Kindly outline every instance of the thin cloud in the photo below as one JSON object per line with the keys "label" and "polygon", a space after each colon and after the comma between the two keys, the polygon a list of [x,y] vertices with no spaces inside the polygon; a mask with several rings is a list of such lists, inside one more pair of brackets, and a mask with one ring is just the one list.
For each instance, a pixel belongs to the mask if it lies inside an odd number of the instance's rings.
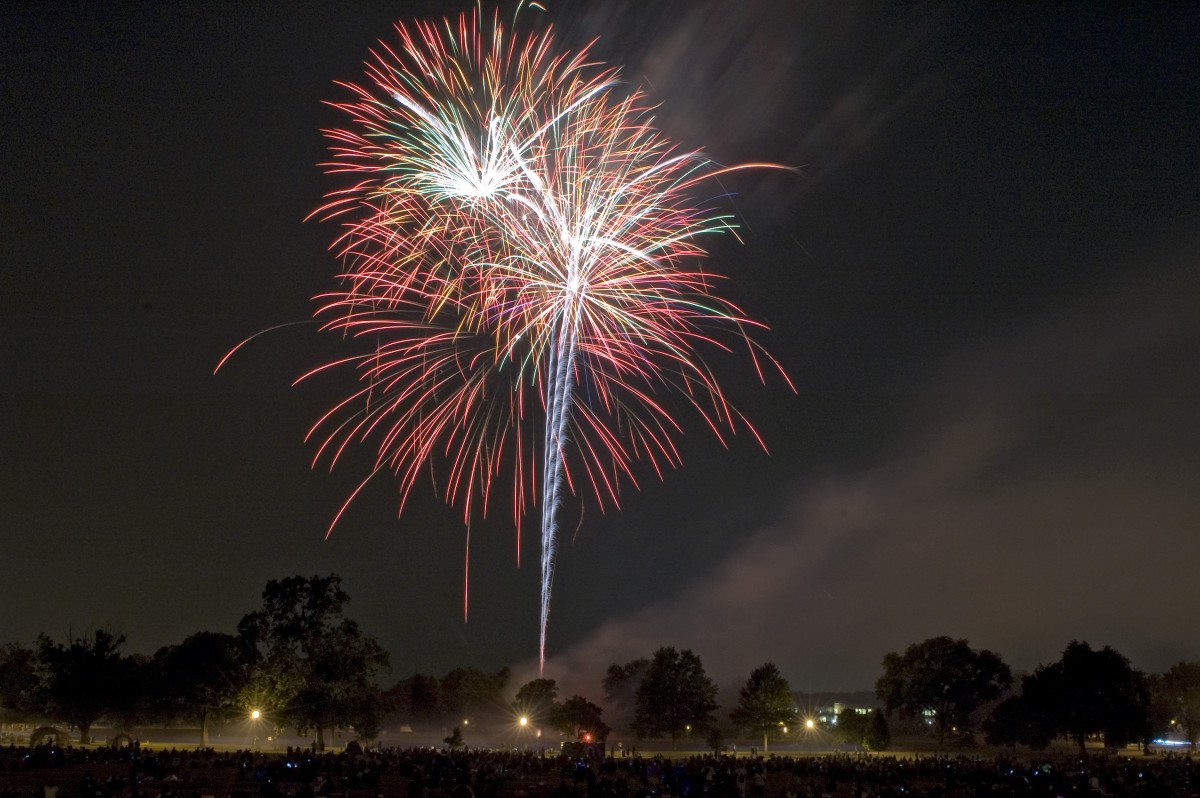
{"label": "thin cloud", "polygon": [[1195,534],[1200,505],[1195,479],[1197,376],[1200,295],[1186,263],[1152,270],[1144,280],[1084,298],[1069,308],[1031,321],[989,346],[964,351],[925,389],[904,454],[861,473],[833,475],[801,489],[785,521],[751,535],[736,553],[667,602],[606,623],[590,638],[547,664],[547,674],[559,679],[565,691],[595,695],[606,665],[648,655],[661,644],[694,649],[718,683],[736,682],[764,661],[775,661],[798,689],[862,689],[873,685],[883,654],[929,636],[950,634],[997,651],[1018,669],[1051,660],[1072,637],[1115,646],[1145,670],[1163,670],[1178,659],[1199,657],[1185,632],[1199,620],[1192,571],[1200,546]]}

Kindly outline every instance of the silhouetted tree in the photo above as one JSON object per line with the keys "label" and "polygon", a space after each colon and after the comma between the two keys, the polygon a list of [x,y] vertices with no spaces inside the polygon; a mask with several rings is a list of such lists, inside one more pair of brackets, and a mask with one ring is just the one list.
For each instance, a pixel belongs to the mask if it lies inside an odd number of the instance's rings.
{"label": "silhouetted tree", "polygon": [[858,745],[870,751],[884,751],[890,746],[891,738],[886,718],[883,712],[875,711],[860,713],[853,709],[845,709],[837,715],[837,722],[834,728],[834,735],[840,742],[851,745]]}
{"label": "silhouetted tree", "polygon": [[1012,682],[1011,672],[998,655],[988,650],[972,651],[967,641],[943,636],[929,639],[909,646],[902,655],[891,651],[883,660],[884,673],[876,682],[876,694],[884,703],[888,712],[898,711],[902,718],[917,717],[928,710],[933,712],[939,748],[944,744],[946,732],[953,727],[965,732],[971,726],[973,713],[985,703],[1000,696]]}
{"label": "silhouetted tree", "polygon": [[441,679],[431,675],[418,673],[399,682],[386,692],[392,709],[402,718],[416,727],[440,727],[442,723]]}
{"label": "silhouetted tree", "polygon": [[373,683],[369,688],[358,693],[352,698],[348,716],[353,718],[352,726],[357,740],[365,742],[377,739],[382,731],[385,719],[393,714],[393,709],[389,696]]}
{"label": "silhouetted tree", "polygon": [[537,678],[530,681],[520,687],[516,694],[512,705],[514,712],[527,717],[530,721],[538,724],[543,723],[550,724],[555,707],[555,700],[557,696],[557,685],[554,679]]}
{"label": "silhouetted tree", "polygon": [[790,685],[773,663],[766,663],[753,671],[739,693],[739,705],[730,713],[730,718],[736,726],[749,733],[762,734],[764,752],[768,751],[769,736],[780,734],[784,728],[796,723],[796,711]]}
{"label": "silhouetted tree", "polygon": [[716,704],[717,686],[707,675],[699,657],[690,650],[677,651],[674,647],[664,647],[657,650],[637,690],[634,728],[640,737],[670,736],[673,748],[678,737],[690,728],[694,731],[706,730],[712,723]]}
{"label": "silhouetted tree", "polygon": [[566,736],[579,740],[590,739],[597,742],[604,742],[612,729],[602,720],[603,708],[576,694],[553,708],[551,715],[551,726]]}
{"label": "silhouetted tree", "polygon": [[440,711],[446,717],[459,720],[471,718],[473,723],[498,714],[503,706],[502,694],[510,672],[506,667],[494,674],[489,674],[475,668],[456,668],[442,678],[440,688]]}
{"label": "silhouetted tree", "polygon": [[315,729],[317,749],[325,748],[324,730],[341,726],[378,725],[378,716],[362,715],[381,703],[383,696],[373,680],[376,673],[388,666],[388,655],[373,637],[362,632],[356,622],[343,615],[349,596],[341,589],[339,576],[294,577],[269,581],[262,594],[263,608],[245,616],[239,624],[239,633],[260,655],[259,665],[287,699],[285,706],[271,709],[274,716],[289,719],[302,732]]}
{"label": "silhouetted tree", "polygon": [[869,750],[878,752],[886,750],[891,745],[891,736],[889,727],[885,713],[878,711],[873,711],[869,714],[870,720],[867,737],[864,742],[865,747]]}
{"label": "silhouetted tree", "polygon": [[846,708],[837,714],[836,721],[832,729],[832,736],[840,743],[848,745],[863,745],[866,738],[868,726],[868,718],[866,714],[861,714],[850,708]]}
{"label": "silhouetted tree", "polygon": [[48,701],[47,714],[62,718],[80,731],[80,743],[91,743],[90,731],[94,723],[113,708],[123,684],[125,664],[119,650],[126,640],[124,635],[114,634],[106,630],[97,630],[89,637],[70,638],[65,644],[56,643],[44,635],[39,636],[37,657],[45,679],[45,695]]}
{"label": "silhouetted tree", "polygon": [[1159,703],[1166,711],[1168,725],[1172,722],[1181,730],[1193,749],[1200,738],[1200,662],[1190,661],[1181,661],[1173,666],[1157,680],[1155,693]]}
{"label": "silhouetted tree", "polygon": [[1126,658],[1109,647],[1094,652],[1086,642],[1071,641],[1058,662],[1041,666],[1033,673],[1023,678],[1021,696],[1004,702],[995,709],[988,737],[995,740],[1013,740],[1037,747],[1050,738],[1060,736],[1073,740],[1083,754],[1087,736],[1102,733],[1107,744],[1117,746],[1144,739],[1148,725],[1149,689],[1145,676],[1132,668]]}
{"label": "silhouetted tree", "polygon": [[47,703],[37,655],[34,650],[11,643],[0,648],[0,718],[12,721],[28,721],[43,715]]}
{"label": "silhouetted tree", "polygon": [[113,727],[124,733],[130,733],[137,725],[154,717],[156,712],[157,673],[150,658],[140,654],[132,654],[121,658],[118,664],[110,706],[105,715]]}
{"label": "silhouetted tree", "polygon": [[624,729],[630,728],[633,722],[636,706],[637,691],[650,664],[650,660],[646,658],[638,658],[621,665],[614,663],[610,665],[602,682],[603,688],[613,724]]}
{"label": "silhouetted tree", "polygon": [[154,656],[155,669],[158,675],[160,714],[171,718],[199,723],[199,747],[208,748],[210,721],[248,712],[256,707],[245,705],[245,692],[250,683],[254,655],[243,639],[224,633],[200,632],[188,637],[176,645],[161,648]]}
{"label": "silhouetted tree", "polygon": [[983,729],[988,745],[1005,746],[1025,745],[1035,750],[1042,750],[1049,746],[1055,735],[1052,723],[1045,709],[1036,705],[1022,693],[1007,698],[999,703],[983,723]]}

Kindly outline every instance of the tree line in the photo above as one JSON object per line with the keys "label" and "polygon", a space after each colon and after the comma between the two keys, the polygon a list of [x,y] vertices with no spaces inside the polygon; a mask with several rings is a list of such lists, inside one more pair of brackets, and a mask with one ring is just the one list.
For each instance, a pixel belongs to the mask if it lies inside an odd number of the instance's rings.
{"label": "tree line", "polygon": [[7,719],[64,722],[79,730],[81,743],[89,743],[91,729],[102,719],[122,732],[141,724],[181,722],[199,725],[201,746],[208,747],[211,724],[269,707],[272,722],[294,726],[301,734],[313,733],[321,748],[326,730],[353,725],[367,738],[377,735],[383,716],[375,676],[389,665],[388,654],[372,636],[363,632],[344,612],[349,599],[336,575],[270,580],[263,591],[261,608],[242,617],[235,634],[196,632],[178,644],[161,648],[152,656],[121,654],[126,636],[103,629],[57,642],[42,634],[31,649],[12,643],[0,650],[0,707]]}
{"label": "tree line", "polygon": [[995,652],[971,649],[967,640],[938,636],[886,655],[875,689],[887,712],[909,719],[922,717],[935,731],[939,746],[947,741],[972,745],[979,730],[989,745],[1006,746],[1022,745],[1040,751],[1059,738],[1074,743],[1082,754],[1089,739],[1100,739],[1107,747],[1144,744],[1173,733],[1194,747],[1200,735],[1200,662],[1179,662],[1163,674],[1148,674],[1133,668],[1129,660],[1110,646],[1095,650],[1087,642],[1071,641],[1056,662],[1041,665],[1015,682],[1011,670]]}
{"label": "tree line", "polygon": [[[199,632],[150,656],[121,654],[125,636],[103,629],[59,642],[41,634],[31,648],[12,643],[0,649],[0,719],[66,723],[77,729],[84,744],[101,719],[121,731],[156,723],[185,723],[199,727],[199,745],[208,747],[211,727],[259,710],[275,728],[292,727],[323,749],[327,731],[346,728],[361,740],[375,740],[386,725],[402,723],[418,730],[451,729],[443,741],[452,748],[465,744],[465,731],[486,735],[506,730],[518,741],[524,730],[547,729],[578,743],[604,742],[615,727],[643,738],[700,740],[717,752],[732,733],[754,737],[766,753],[770,742],[814,731],[814,719],[802,717],[789,683],[772,662],[764,663],[748,676],[731,711],[719,712],[717,687],[695,652],[662,646],[650,656],[610,665],[602,681],[604,708],[577,694],[560,701],[555,680],[535,679],[512,690],[508,668],[490,674],[475,668],[457,668],[441,677],[419,673],[383,689],[378,680],[390,664],[386,650],[345,614],[349,598],[336,574],[268,581],[260,608],[242,617],[235,634]],[[967,641],[938,636],[885,655],[875,688],[882,710],[845,710],[823,730],[841,742],[881,751],[889,746],[893,727],[932,733],[940,746],[972,744],[980,732],[989,744],[1042,749],[1058,738],[1083,746],[1089,738],[1102,737],[1108,746],[1144,742],[1173,729],[1194,745],[1200,734],[1200,662],[1180,662],[1163,674],[1143,674],[1112,648],[1094,650],[1085,642],[1071,641],[1059,659],[1015,680],[998,653],[972,649]]]}

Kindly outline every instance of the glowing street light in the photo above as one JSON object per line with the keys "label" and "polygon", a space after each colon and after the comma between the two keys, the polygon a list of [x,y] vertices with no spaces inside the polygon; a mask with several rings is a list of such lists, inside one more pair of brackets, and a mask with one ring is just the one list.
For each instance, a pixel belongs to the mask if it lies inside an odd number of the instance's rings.
{"label": "glowing street light", "polygon": [[258,725],[262,718],[262,714],[260,710],[256,708],[250,711],[249,716],[251,722],[255,724],[253,730],[254,735],[252,741],[251,750],[258,751],[258,747],[259,737],[257,736],[259,727]]}

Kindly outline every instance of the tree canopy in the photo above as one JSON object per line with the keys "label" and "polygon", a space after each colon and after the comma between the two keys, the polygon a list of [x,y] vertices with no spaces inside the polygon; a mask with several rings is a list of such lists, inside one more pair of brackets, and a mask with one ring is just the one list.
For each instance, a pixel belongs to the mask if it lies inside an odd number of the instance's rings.
{"label": "tree canopy", "polygon": [[37,653],[33,650],[11,643],[0,648],[0,715],[3,720],[32,720],[43,710],[45,703]]}
{"label": "tree canopy", "polygon": [[877,711],[863,713],[851,708],[842,710],[837,716],[833,734],[840,742],[851,745],[858,745],[870,751],[882,751],[887,749],[891,741],[890,732],[884,713]]}
{"label": "tree canopy", "polygon": [[555,705],[551,713],[551,726],[571,739],[589,742],[604,742],[612,729],[602,720],[603,709],[580,695],[575,695],[560,704]]}
{"label": "tree canopy", "polygon": [[80,743],[90,743],[90,731],[93,724],[117,705],[119,692],[127,685],[126,664],[120,652],[126,637],[99,628],[89,636],[71,638],[64,644],[55,642],[45,635],[38,638],[38,660],[44,671],[44,693],[49,714],[63,718],[80,730]]}
{"label": "tree canopy", "polygon": [[260,689],[279,704],[269,708],[274,716],[288,719],[301,730],[315,730],[318,749],[324,747],[324,730],[340,726],[354,726],[361,736],[369,738],[378,728],[381,718],[382,693],[372,680],[378,671],[388,666],[388,655],[373,637],[362,632],[356,622],[343,615],[349,596],[341,589],[339,576],[294,577],[269,581],[262,594],[263,608],[245,616],[239,624],[239,633],[258,651],[261,676]]}
{"label": "tree canopy", "polygon": [[1148,730],[1149,688],[1145,676],[1132,668],[1128,660],[1110,646],[1095,651],[1085,642],[1071,641],[1059,661],[1039,667],[1035,672],[1023,678],[1021,695],[997,708],[1001,718],[1015,717],[1027,736],[1024,740],[1019,733],[1011,735],[1011,739],[1036,745],[1051,737],[1065,737],[1074,741],[1083,753],[1087,736],[1101,734],[1109,745],[1120,745],[1144,739]]}
{"label": "tree canopy", "polygon": [[656,651],[637,690],[634,727],[640,737],[670,736],[673,747],[678,737],[689,730],[698,731],[706,729],[713,721],[713,714],[716,708],[717,686],[707,675],[699,657],[690,650],[679,651],[672,647],[663,647]]}
{"label": "tree canopy", "polygon": [[773,663],[766,663],[753,671],[739,693],[739,704],[729,716],[734,724],[745,731],[762,735],[764,753],[768,750],[769,736],[781,734],[784,728],[794,725],[796,721],[795,700],[788,682]]}
{"label": "tree canopy", "polygon": [[516,713],[534,723],[550,723],[555,707],[555,702],[557,695],[557,685],[554,679],[538,678],[530,681],[520,687],[514,697],[513,708]]}
{"label": "tree canopy", "polygon": [[502,707],[502,692],[510,675],[507,667],[494,674],[490,674],[476,668],[454,668],[442,678],[439,691],[441,713],[453,720],[470,718],[473,725],[480,716],[498,712],[497,708]]}
{"label": "tree canopy", "polygon": [[1179,728],[1193,749],[1200,740],[1200,662],[1190,661],[1181,661],[1173,666],[1156,681],[1155,696],[1167,715],[1166,722]]}
{"label": "tree canopy", "polygon": [[[450,745],[512,732],[514,708],[542,731],[551,728],[580,741],[604,741],[611,730],[600,707],[578,694],[559,704],[554,679],[534,679],[517,689],[515,702],[505,701],[509,669],[488,673],[473,667],[454,668],[443,677],[415,674],[382,694],[373,678],[388,663],[385,651],[344,614],[348,599],[336,575],[271,580],[264,590],[262,608],[243,617],[238,636],[201,631],[148,657],[120,653],[125,637],[103,629],[59,643],[42,634],[31,649],[15,644],[0,645],[0,720],[67,722],[87,741],[98,721],[122,731],[150,721],[188,721],[200,724],[200,745],[206,745],[209,725],[258,709],[276,726],[292,725],[302,734],[315,730],[318,747],[330,729],[353,727],[359,738],[373,739],[385,718],[440,729],[439,737],[458,724],[458,738],[444,740]],[[1200,736],[1200,662],[1179,662],[1160,675],[1141,674],[1117,651],[1072,641],[1057,660],[1022,678],[1021,691],[996,705],[983,726],[990,744],[1041,747],[1062,736],[1082,746],[1087,738],[1102,734],[1109,745],[1149,740],[1151,733],[1176,730],[1194,746]],[[937,723],[940,745],[949,729],[967,734],[985,706],[1011,684],[1011,673],[996,653],[972,650],[966,641],[938,636],[886,655],[876,689],[888,711]],[[653,656],[610,665],[601,685],[612,708],[633,705],[632,729],[641,737],[705,736],[716,751],[730,730],[714,723],[717,690],[696,653],[663,646]],[[761,734],[764,752],[773,734],[796,722],[791,686],[772,662],[755,669],[740,689],[738,704],[728,716],[744,732]],[[878,750],[889,745],[888,715],[878,712],[841,714],[833,731],[841,740]]]}
{"label": "tree canopy", "polygon": [[888,652],[883,661],[884,674],[876,681],[876,693],[889,712],[898,712],[903,717],[915,717],[931,710],[940,748],[949,729],[957,729],[964,732],[972,727],[972,714],[985,703],[999,697],[1012,683],[1011,671],[996,653],[986,650],[973,651],[966,640],[941,636],[911,645],[902,653]]}
{"label": "tree canopy", "polygon": [[637,691],[650,665],[650,660],[646,658],[637,658],[622,665],[617,663],[610,664],[602,681],[602,685],[607,703],[612,712],[611,719],[614,725],[625,730],[632,726],[636,708]]}
{"label": "tree canopy", "polygon": [[253,653],[242,638],[223,633],[199,632],[188,637],[179,644],[162,648],[155,655],[153,661],[159,695],[160,713],[174,719],[194,721],[200,725],[199,745],[207,748],[210,721],[253,710],[244,693],[252,677]]}

